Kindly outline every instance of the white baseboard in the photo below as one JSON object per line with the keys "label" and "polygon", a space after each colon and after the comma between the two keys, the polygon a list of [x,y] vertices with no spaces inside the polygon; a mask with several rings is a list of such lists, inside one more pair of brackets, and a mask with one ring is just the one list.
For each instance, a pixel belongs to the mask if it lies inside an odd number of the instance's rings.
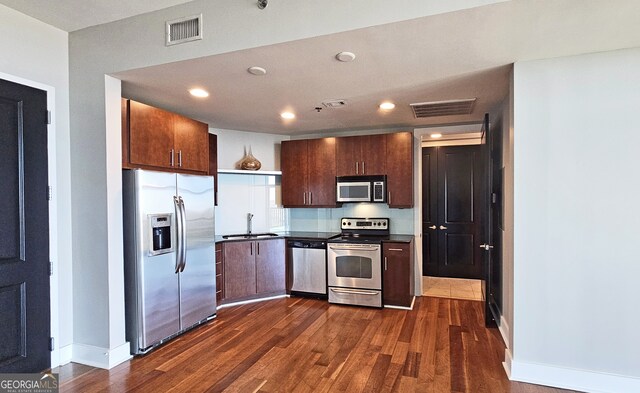
{"label": "white baseboard", "polygon": [[503,315],[501,315],[500,318],[500,324],[498,328],[500,332],[504,342],[507,348],[511,348],[511,344],[509,338],[510,331],[510,327]]}
{"label": "white baseboard", "polygon": [[511,360],[510,380],[569,389],[597,393],[635,393],[640,392],[640,378],[569,368],[516,361]]}
{"label": "white baseboard", "polygon": [[502,363],[508,378],[511,379],[512,358],[512,355],[510,350],[507,346],[507,348],[505,348],[505,359],[503,363]]}
{"label": "white baseboard", "polygon": [[111,350],[104,348],[81,344],[73,344],[71,361],[95,367],[106,369],[110,369],[123,362],[132,358],[130,351],[130,344],[127,342]]}
{"label": "white baseboard", "polygon": [[70,363],[72,360],[72,354],[73,346],[74,345],[70,344],[59,348],[59,358],[58,358],[60,367],[61,366]]}

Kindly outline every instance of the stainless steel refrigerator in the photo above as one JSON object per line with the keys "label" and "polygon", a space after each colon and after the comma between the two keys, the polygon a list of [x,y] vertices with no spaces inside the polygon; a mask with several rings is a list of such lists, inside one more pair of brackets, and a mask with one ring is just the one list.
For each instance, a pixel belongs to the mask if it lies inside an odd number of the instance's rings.
{"label": "stainless steel refrigerator", "polygon": [[123,204],[125,283],[125,299],[127,326],[127,339],[131,344],[131,354],[144,353],[167,340],[214,317],[216,313],[216,286],[214,232],[214,179],[210,176],[197,176],[135,169],[137,170],[123,170]]}

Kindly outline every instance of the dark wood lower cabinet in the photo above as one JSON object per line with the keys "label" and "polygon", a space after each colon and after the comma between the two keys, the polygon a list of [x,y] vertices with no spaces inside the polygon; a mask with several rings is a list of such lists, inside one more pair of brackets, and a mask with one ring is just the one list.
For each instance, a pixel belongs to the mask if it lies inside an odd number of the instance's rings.
{"label": "dark wood lower cabinet", "polygon": [[226,242],[222,244],[224,282],[223,303],[230,303],[236,301],[247,300],[268,295],[285,294],[285,239],[270,239],[268,240]]}
{"label": "dark wood lower cabinet", "polygon": [[387,242],[383,243],[383,304],[389,306],[411,307],[414,296],[414,259],[413,240],[409,243],[403,242]]}
{"label": "dark wood lower cabinet", "polygon": [[219,306],[223,300],[224,286],[224,255],[222,251],[222,246],[219,242],[215,245],[216,277],[216,302]]}

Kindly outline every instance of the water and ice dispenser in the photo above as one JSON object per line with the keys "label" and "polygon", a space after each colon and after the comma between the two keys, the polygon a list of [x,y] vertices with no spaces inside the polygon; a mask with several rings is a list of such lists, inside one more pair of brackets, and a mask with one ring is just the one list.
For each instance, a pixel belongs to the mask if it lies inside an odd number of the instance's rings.
{"label": "water and ice dispenser", "polygon": [[171,228],[172,230],[172,213],[160,214],[149,215],[150,227],[151,232],[149,252],[150,255],[158,255],[173,252],[172,237]]}

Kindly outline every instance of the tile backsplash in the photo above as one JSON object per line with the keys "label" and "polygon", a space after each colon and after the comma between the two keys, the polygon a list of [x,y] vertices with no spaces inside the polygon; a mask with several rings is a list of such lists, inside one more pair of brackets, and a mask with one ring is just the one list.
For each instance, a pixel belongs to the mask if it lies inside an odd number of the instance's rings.
{"label": "tile backsplash", "polygon": [[386,217],[390,218],[390,230],[392,234],[414,234],[414,209],[392,209],[384,204],[358,203],[346,203],[340,208],[309,209],[309,208],[289,209],[289,230],[296,231],[305,231],[340,232],[339,220],[343,217],[365,217],[369,218],[382,217]]}

